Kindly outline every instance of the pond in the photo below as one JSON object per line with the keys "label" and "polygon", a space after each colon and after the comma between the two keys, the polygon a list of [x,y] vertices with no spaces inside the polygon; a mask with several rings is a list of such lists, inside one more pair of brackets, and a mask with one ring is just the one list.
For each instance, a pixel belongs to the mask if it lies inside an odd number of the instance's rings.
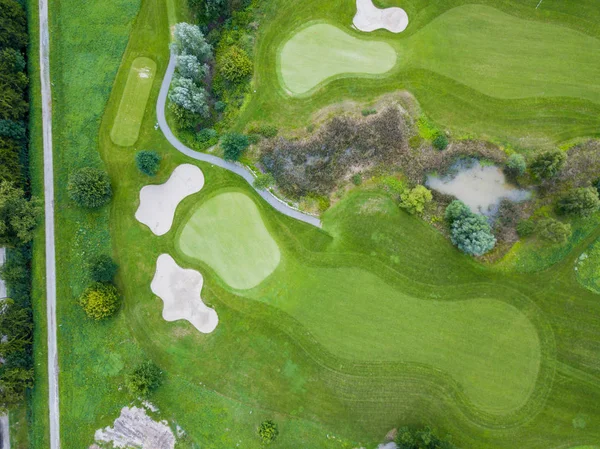
{"label": "pond", "polygon": [[430,188],[444,194],[451,195],[464,202],[474,212],[492,216],[497,211],[501,200],[506,199],[516,202],[524,201],[530,198],[532,193],[528,190],[520,189],[507,182],[504,174],[499,167],[492,165],[483,165],[478,161],[458,162],[453,166],[450,174],[442,177],[435,175],[428,175],[426,185]]}

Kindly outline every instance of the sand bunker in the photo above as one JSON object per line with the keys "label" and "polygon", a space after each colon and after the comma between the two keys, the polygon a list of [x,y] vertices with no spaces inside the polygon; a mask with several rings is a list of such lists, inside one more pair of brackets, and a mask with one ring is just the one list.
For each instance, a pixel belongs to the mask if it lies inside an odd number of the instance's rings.
{"label": "sand bunker", "polygon": [[210,333],[215,329],[218,323],[218,317],[216,312],[204,304],[201,298],[201,292],[203,284],[203,276],[195,270],[181,268],[169,254],[163,254],[158,257],[156,272],[151,284],[151,290],[164,301],[164,306],[162,316],[167,321],[173,321],[184,319],[188,321],[202,333]]}
{"label": "sand bunker", "polygon": [[189,164],[182,164],[175,169],[166,183],[158,185],[149,185],[142,188],[140,192],[140,204],[135,215],[136,219],[149,227],[154,234],[159,236],[163,235],[169,231],[172,225],[176,209],[178,205],[184,198],[201,190],[204,184],[204,176],[201,170],[196,166]]}
{"label": "sand bunker", "polygon": [[368,32],[383,28],[394,33],[398,33],[404,31],[408,25],[408,17],[406,13],[402,8],[394,7],[380,9],[374,6],[371,0],[356,0],[357,12],[353,19],[354,26],[361,31]]}
{"label": "sand bunker", "polygon": [[114,421],[113,427],[108,427],[96,431],[95,436],[95,441],[100,442],[112,443],[112,447],[119,448],[162,449],[174,449],[176,440],[172,431],[166,421],[157,422],[145,414],[146,410],[143,408],[131,407],[133,408],[124,407],[121,411],[121,416]]}

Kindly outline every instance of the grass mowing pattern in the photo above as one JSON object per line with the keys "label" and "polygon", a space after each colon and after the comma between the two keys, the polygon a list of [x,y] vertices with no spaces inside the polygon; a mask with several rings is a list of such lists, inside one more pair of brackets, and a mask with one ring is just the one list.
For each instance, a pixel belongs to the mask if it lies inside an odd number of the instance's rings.
{"label": "grass mowing pattern", "polygon": [[156,71],[156,64],[152,59],[145,57],[138,57],[133,61],[121,100],[117,114],[111,133],[111,138],[114,143],[121,146],[131,146],[138,140],[139,132]]}
{"label": "grass mowing pattern", "polygon": [[272,273],[280,262],[280,250],[266,228],[255,204],[246,194],[237,192],[229,192],[219,194],[200,205],[195,211],[178,234],[178,246],[182,253],[191,258],[207,263],[227,284],[236,289],[248,289],[256,286]]}
{"label": "grass mowing pattern", "polygon": [[293,94],[303,94],[311,90],[320,83],[335,77],[350,76],[380,75],[390,70],[396,64],[396,54],[393,48],[387,43],[359,39],[332,25],[326,24],[313,24],[299,31],[284,45],[280,53],[279,69],[284,86]]}

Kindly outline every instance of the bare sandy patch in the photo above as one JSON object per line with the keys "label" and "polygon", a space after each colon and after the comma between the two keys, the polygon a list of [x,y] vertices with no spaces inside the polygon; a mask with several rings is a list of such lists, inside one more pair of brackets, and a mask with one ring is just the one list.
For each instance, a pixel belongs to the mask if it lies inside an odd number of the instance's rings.
{"label": "bare sandy patch", "polygon": [[181,268],[169,254],[162,254],[158,257],[155,275],[151,283],[152,292],[163,300],[164,304],[162,316],[166,321],[187,320],[202,333],[209,333],[215,330],[218,323],[218,317],[216,311],[204,304],[201,297],[201,292],[203,284],[203,277],[197,270]]}
{"label": "bare sandy patch", "polygon": [[176,209],[180,202],[189,195],[199,192],[204,185],[204,176],[201,170],[194,165],[188,164],[182,164],[175,168],[169,179],[164,184],[156,185],[148,185],[142,188],[140,192],[140,203],[135,215],[136,219],[149,227],[154,234],[159,236],[167,233],[170,229],[172,225]]}
{"label": "bare sandy patch", "polygon": [[113,427],[108,426],[107,428],[97,430],[95,434],[95,440],[99,443],[112,443],[111,447],[120,448],[161,449],[174,449],[176,440],[172,431],[166,421],[157,422],[147,415],[145,408],[130,407],[132,408],[125,407],[121,410],[121,414],[114,422]]}
{"label": "bare sandy patch", "polygon": [[357,12],[353,19],[354,26],[361,31],[370,32],[382,28],[394,33],[399,33],[405,30],[408,25],[408,14],[401,8],[397,7],[393,7],[382,9],[377,8],[371,0],[356,0]]}

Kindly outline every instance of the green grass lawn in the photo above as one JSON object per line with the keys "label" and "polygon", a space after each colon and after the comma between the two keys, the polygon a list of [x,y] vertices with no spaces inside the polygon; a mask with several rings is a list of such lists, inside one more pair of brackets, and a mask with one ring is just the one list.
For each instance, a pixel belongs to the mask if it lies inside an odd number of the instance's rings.
{"label": "green grass lawn", "polygon": [[363,77],[369,74],[373,75],[382,74],[390,70],[396,64],[396,54],[393,48],[387,43],[359,39],[334,26],[327,24],[312,24],[295,33],[283,46],[279,58],[278,69],[280,73],[283,87],[288,89],[292,95],[305,94],[320,83],[330,79],[342,76],[357,77]]}
{"label": "green grass lawn", "polygon": [[[339,0],[330,2],[275,0],[269,3],[258,38],[256,56],[255,93],[238,121],[238,128],[255,121],[271,122],[283,128],[301,128],[310,124],[312,115],[321,108],[348,99],[366,103],[385,93],[405,89],[413,94],[428,117],[457,136],[474,136],[510,144],[521,150],[539,146],[550,146],[582,136],[598,136],[600,127],[600,104],[599,69],[592,55],[600,45],[600,32],[597,25],[600,15],[595,0],[580,0],[572,2],[545,2],[536,10],[537,1],[484,1],[472,6],[461,0],[446,0],[432,4],[423,0],[408,0],[400,5],[407,11],[410,21],[406,32],[395,34],[380,30],[370,33],[359,33],[351,28],[354,2]],[[277,69],[279,54],[289,41],[298,47],[294,33],[314,21],[326,22],[343,30],[349,36],[389,44],[398,53],[398,64],[384,76],[357,81],[356,77],[340,76],[316,87],[309,97],[294,98],[285,92]],[[287,78],[318,74],[329,65],[329,58],[310,51],[310,44],[299,53],[295,71],[289,63]],[[390,1],[382,1],[378,6],[398,6]],[[304,61],[314,62],[306,68]]]}
{"label": "green grass lawn", "polygon": [[266,228],[258,210],[253,201],[243,193],[235,192],[225,192],[213,197],[197,208],[178,234],[177,241],[179,250],[190,258],[205,262],[230,286],[235,289],[249,289],[259,284],[275,270],[280,261],[280,250]]}
{"label": "green grass lawn", "polygon": [[145,57],[139,57],[133,61],[121,100],[118,111],[111,133],[111,138],[114,143],[121,146],[131,146],[138,140],[139,132],[147,105],[148,98],[151,91],[156,70],[156,64],[152,59]]}
{"label": "green grass lawn", "polygon": [[[135,149],[154,149],[164,157],[155,183],[165,182],[176,165],[192,162],[174,150],[153,126],[159,85],[168,60],[168,18],[166,5],[159,0],[84,3],[62,0],[52,5],[54,21],[55,145],[57,149],[57,208],[62,439],[64,447],[90,447],[95,430],[111,423],[132,399],[122,387],[128,370],[147,357],[165,370],[165,383],[150,400],[159,407],[162,418],[181,426],[189,435],[180,447],[263,448],[255,432],[262,419],[273,419],[279,424],[281,435],[271,448],[373,448],[393,426],[429,424],[441,433],[451,433],[459,447],[507,449],[544,449],[597,444],[600,439],[599,297],[578,285],[572,263],[600,232],[594,229],[544,269],[531,273],[485,268],[462,254],[428,224],[399,210],[387,197],[368,191],[353,193],[325,214],[323,231],[275,213],[242,179],[208,164],[198,164],[205,176],[204,190],[180,203],[173,226],[176,230],[222,194],[240,210],[208,208],[226,227],[235,222],[244,242],[270,235],[281,253],[278,268],[262,284],[242,294],[229,288],[215,261],[228,268],[237,265],[216,252],[183,261],[204,275],[203,301],[218,312],[219,324],[212,334],[200,334],[187,321],[167,322],[161,318],[162,302],[149,288],[158,254],[168,253],[182,261],[172,232],[158,238],[134,218],[140,188],[149,182],[135,167],[133,153],[113,143],[110,134],[134,59],[151,57],[158,66]],[[255,79],[260,90],[245,113],[273,119],[276,106],[281,109],[277,121],[302,124],[314,109],[341,98],[369,98],[386,90],[375,80],[336,80],[310,99],[283,100],[278,89],[267,93],[263,71]],[[124,306],[115,318],[99,325],[86,319],[75,300],[88,282],[83,266],[89,256],[98,252],[112,252],[121,268],[117,280]],[[73,207],[62,188],[73,166],[105,164],[113,180],[114,198],[109,207],[89,214]],[[264,50],[272,33],[293,30],[308,17],[321,16],[335,24],[336,17],[352,16],[351,2],[293,2],[275,0],[268,5],[272,17],[288,21],[263,24],[258,63],[277,49]],[[471,115],[479,112],[482,129],[492,123],[501,130],[506,111],[519,110],[509,134],[531,125],[532,112],[517,101],[488,115],[480,113],[486,100],[474,90],[445,81],[447,109],[456,108],[454,95],[466,93]],[[412,2],[405,6],[417,30],[440,14],[454,2],[425,8],[425,2]],[[561,100],[557,133],[584,129],[567,126],[570,111]],[[578,30],[595,17],[581,0],[580,22],[564,20]],[[547,3],[561,11],[545,11],[547,23],[559,23],[559,12],[571,11],[572,5]],[[514,7],[519,17],[536,6],[525,2]],[[226,234],[225,229],[198,229],[200,236]],[[440,88],[435,77],[422,88],[438,94]],[[231,192],[246,195],[249,201],[232,201]],[[548,111],[548,100],[537,100],[540,110]],[[537,116],[543,133],[550,123]],[[89,101],[83,102],[83,88],[90,92]],[[84,22],[90,33],[78,33]],[[498,2],[498,8],[505,10],[508,2]],[[572,104],[590,105],[581,99]]]}

